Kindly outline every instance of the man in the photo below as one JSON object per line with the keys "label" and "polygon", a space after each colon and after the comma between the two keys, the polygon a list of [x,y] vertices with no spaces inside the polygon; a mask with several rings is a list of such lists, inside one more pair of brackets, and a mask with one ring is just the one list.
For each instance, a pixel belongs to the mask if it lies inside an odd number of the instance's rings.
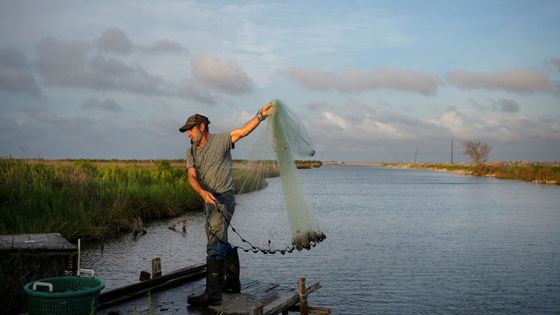
{"label": "man", "polygon": [[188,183],[203,198],[206,223],[205,227],[208,241],[207,246],[207,264],[206,291],[200,295],[188,297],[188,303],[192,305],[221,305],[222,292],[235,293],[240,293],[239,268],[239,260],[237,250],[228,241],[227,232],[230,220],[234,212],[235,203],[233,191],[233,175],[231,150],[236,142],[248,135],[267,117],[271,114],[272,104],[268,103],[259,110],[256,115],[242,127],[229,132],[211,134],[208,127],[210,123],[207,117],[200,114],[196,114],[189,117],[179,131],[186,134],[191,140],[191,147],[186,153]]}

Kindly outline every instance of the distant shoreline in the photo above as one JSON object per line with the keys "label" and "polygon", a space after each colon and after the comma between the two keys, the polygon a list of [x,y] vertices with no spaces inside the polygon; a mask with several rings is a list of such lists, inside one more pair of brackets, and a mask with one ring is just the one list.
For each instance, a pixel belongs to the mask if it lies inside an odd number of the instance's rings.
{"label": "distant shoreline", "polygon": [[407,169],[419,169],[432,171],[445,172],[461,175],[494,177],[500,179],[507,179],[527,181],[540,184],[560,185],[560,162],[532,162],[522,161],[500,162],[489,162],[477,165],[470,163],[460,163],[456,164],[444,163],[426,163],[370,162],[343,162],[329,161],[322,164],[325,165],[335,165],[368,166]]}

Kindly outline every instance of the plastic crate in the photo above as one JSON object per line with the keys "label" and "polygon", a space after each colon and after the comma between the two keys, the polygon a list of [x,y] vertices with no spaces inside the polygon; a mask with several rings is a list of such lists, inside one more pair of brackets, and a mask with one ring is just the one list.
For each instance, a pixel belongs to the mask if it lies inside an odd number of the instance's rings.
{"label": "plastic crate", "polygon": [[24,287],[24,291],[27,296],[27,303],[29,315],[41,315],[45,314],[59,315],[82,314],[86,315],[95,313],[95,309],[99,300],[100,291],[106,286],[103,281],[95,278],[87,277],[65,276],[67,277],[55,277],[42,279],[28,283]]}

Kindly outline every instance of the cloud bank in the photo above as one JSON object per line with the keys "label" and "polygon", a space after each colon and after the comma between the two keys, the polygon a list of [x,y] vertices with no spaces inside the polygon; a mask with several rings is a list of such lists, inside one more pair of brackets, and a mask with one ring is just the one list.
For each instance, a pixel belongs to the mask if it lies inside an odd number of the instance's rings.
{"label": "cloud bank", "polygon": [[287,76],[305,87],[312,90],[334,90],[346,93],[352,93],[385,89],[418,93],[427,95],[435,93],[440,83],[439,79],[435,75],[421,72],[417,72],[394,68],[384,68],[372,71],[362,71],[354,69],[348,69],[339,73],[318,69],[312,69],[292,68],[284,72]]}
{"label": "cloud bank", "polygon": [[178,53],[187,52],[189,51],[176,41],[165,39],[157,40],[150,45],[147,46],[133,43],[130,39],[127,33],[119,29],[111,28],[102,33],[100,37],[94,41],[97,48],[102,52],[110,52],[123,55],[131,54],[134,50],[150,53]]}
{"label": "cloud bank", "polygon": [[547,91],[551,89],[551,83],[547,75],[530,70],[520,69],[509,69],[492,72],[474,72],[462,70],[454,70],[447,73],[446,77],[446,81],[451,84],[463,89],[477,89],[500,90],[521,93]]}

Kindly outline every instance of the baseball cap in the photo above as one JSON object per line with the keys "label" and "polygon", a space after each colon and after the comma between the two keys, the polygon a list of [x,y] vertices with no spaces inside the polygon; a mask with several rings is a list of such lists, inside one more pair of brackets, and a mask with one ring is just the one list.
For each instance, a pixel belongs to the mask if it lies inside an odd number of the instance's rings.
{"label": "baseball cap", "polygon": [[201,123],[205,123],[207,126],[211,123],[210,122],[207,117],[198,113],[197,113],[189,117],[188,118],[183,126],[179,128],[179,131],[183,133],[184,132],[188,130]]}

